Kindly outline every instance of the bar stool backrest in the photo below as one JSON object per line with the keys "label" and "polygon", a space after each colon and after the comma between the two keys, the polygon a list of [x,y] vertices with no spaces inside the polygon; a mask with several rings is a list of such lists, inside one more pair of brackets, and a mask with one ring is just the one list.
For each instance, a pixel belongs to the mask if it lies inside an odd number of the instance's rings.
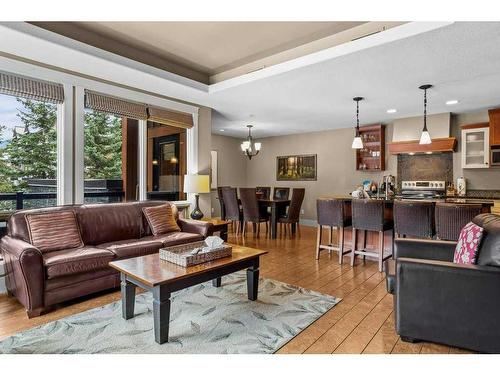
{"label": "bar stool backrest", "polygon": [[435,209],[436,233],[436,238],[443,240],[457,241],[458,240],[461,229],[477,215],[479,215],[482,211],[482,204],[464,204],[442,203],[437,203]]}
{"label": "bar stool backrest", "polygon": [[394,201],[394,220],[395,232],[400,236],[405,236],[421,238],[431,238],[435,235],[434,214],[434,204],[431,202],[421,202],[413,201],[409,202],[405,201]]}
{"label": "bar stool backrest", "polygon": [[349,201],[338,199],[317,199],[317,217],[318,225],[334,227],[348,227],[351,223],[351,205]]}
{"label": "bar stool backrest", "polygon": [[383,200],[367,199],[352,199],[352,226],[357,229],[373,231],[384,231],[384,209],[385,203]]}

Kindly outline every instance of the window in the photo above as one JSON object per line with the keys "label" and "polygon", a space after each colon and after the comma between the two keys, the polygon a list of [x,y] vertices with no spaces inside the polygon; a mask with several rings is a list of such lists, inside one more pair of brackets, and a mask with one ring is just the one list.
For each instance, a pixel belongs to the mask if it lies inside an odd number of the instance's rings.
{"label": "window", "polygon": [[12,210],[26,208],[32,208],[56,205],[57,191],[57,104],[49,102],[9,95],[0,94],[0,210]]}
{"label": "window", "polygon": [[[123,124],[127,119],[119,116],[90,109],[86,109],[84,117],[84,199],[85,203],[104,203],[121,201],[125,195],[123,182],[127,180],[127,170],[122,167],[132,167],[135,176],[137,176],[137,158],[128,161],[132,166],[122,160],[123,152],[123,146],[127,144],[127,138],[123,131]],[[136,194],[132,194],[128,200],[134,200]]]}
{"label": "window", "polygon": [[147,128],[147,198],[154,200],[163,200],[176,201],[186,199],[183,189],[183,180],[186,173],[186,129],[148,121]]}

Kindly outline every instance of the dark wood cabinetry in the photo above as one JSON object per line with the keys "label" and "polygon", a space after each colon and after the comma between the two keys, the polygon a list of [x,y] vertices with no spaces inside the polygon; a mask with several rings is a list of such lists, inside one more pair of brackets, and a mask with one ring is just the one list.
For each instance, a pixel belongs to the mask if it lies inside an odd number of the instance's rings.
{"label": "dark wood cabinetry", "polygon": [[369,125],[360,127],[360,133],[363,143],[363,149],[356,150],[356,170],[371,171],[381,171],[385,170],[385,125],[379,124]]}
{"label": "dark wood cabinetry", "polygon": [[490,147],[493,146],[500,146],[500,108],[495,109],[489,110],[489,127]]}

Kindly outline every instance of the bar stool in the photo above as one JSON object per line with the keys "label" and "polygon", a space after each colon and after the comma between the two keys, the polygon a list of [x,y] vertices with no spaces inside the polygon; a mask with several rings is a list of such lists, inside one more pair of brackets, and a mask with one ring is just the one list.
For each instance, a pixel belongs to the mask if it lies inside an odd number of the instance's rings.
{"label": "bar stool", "polygon": [[404,237],[431,238],[435,235],[434,216],[434,202],[400,201],[394,201],[394,227],[395,237]]}
{"label": "bar stool", "polygon": [[482,204],[464,204],[442,203],[437,203],[435,209],[436,235],[437,239],[443,240],[458,241],[459,236],[461,229],[477,215],[482,213]]}
{"label": "bar stool", "polygon": [[[343,264],[343,256],[351,251],[344,252],[344,237],[345,228],[351,226],[352,222],[350,201],[338,199],[317,199],[317,222],[318,220],[317,235],[316,258],[318,261],[321,250],[336,251],[339,253],[339,264]],[[330,230],[329,243],[325,245],[321,243],[323,226],[328,226]],[[333,243],[333,227],[336,227],[338,232],[338,243],[335,247]]]}
{"label": "bar stool", "polygon": [[[355,256],[357,255],[368,256],[376,258],[378,261],[379,272],[382,272],[382,267],[384,260],[390,258],[392,254],[384,256],[384,231],[391,230],[394,237],[394,229],[393,220],[385,219],[385,200],[353,199],[352,202],[352,239],[353,249],[351,253],[351,266],[354,266]],[[375,231],[379,232],[379,247],[377,251],[369,251],[365,248],[361,250],[357,250],[356,239],[357,230],[364,230],[364,242],[366,247],[366,231]],[[393,251],[394,241],[391,242],[391,249]]]}

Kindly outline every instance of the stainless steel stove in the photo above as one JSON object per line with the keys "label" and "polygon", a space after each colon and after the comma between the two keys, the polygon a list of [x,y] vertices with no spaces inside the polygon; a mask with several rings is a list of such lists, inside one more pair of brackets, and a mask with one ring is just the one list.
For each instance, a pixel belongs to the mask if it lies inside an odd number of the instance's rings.
{"label": "stainless steel stove", "polygon": [[445,181],[402,181],[402,197],[405,199],[437,199],[445,197],[446,183]]}

